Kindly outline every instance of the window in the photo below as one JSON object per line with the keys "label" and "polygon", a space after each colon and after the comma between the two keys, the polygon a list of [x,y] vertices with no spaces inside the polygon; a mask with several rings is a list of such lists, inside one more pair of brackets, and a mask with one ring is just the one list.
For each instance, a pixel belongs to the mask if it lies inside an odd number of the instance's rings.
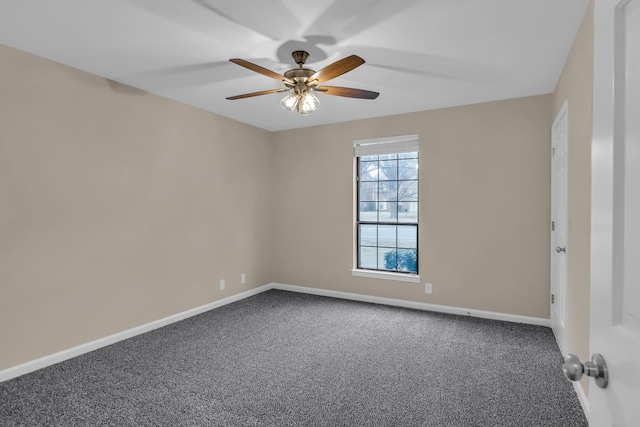
{"label": "window", "polygon": [[418,274],[418,171],[419,159],[417,134],[399,137],[354,141],[355,152],[357,159],[357,194],[356,237],[357,269],[410,274]]}

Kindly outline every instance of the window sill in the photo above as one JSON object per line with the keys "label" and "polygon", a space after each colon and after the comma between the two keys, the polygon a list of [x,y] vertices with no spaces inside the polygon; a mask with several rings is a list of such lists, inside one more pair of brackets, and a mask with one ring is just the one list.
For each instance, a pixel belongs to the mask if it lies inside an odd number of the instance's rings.
{"label": "window sill", "polygon": [[380,279],[398,281],[417,283],[420,283],[421,280],[419,275],[409,274],[405,274],[388,272],[374,271],[370,270],[352,269],[352,276]]}

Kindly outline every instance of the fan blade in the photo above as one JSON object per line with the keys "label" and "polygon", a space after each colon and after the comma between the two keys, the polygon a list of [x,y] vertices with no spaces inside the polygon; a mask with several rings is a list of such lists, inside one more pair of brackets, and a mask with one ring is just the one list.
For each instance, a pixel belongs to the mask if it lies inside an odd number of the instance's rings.
{"label": "fan blade", "polygon": [[330,95],[346,97],[366,99],[376,99],[380,93],[371,91],[359,89],[342,87],[327,86],[323,86],[315,89],[317,91]]}
{"label": "fan blade", "polygon": [[286,89],[276,89],[268,90],[257,92],[249,93],[225,98],[228,100],[233,100],[246,98],[251,97],[276,93],[289,91],[289,89],[284,88]]}
{"label": "fan blade", "polygon": [[309,77],[307,81],[314,84],[318,84],[332,79],[352,70],[366,62],[363,59],[356,55],[351,55],[351,56],[344,58],[333,63],[316,72],[316,73]]}
{"label": "fan blade", "polygon": [[231,62],[246,68],[252,71],[262,74],[266,76],[282,82],[286,82],[292,84],[296,84],[291,80],[286,78],[282,75],[276,73],[270,70],[253,63],[247,61],[242,59],[235,58],[228,60]]}
{"label": "fan blade", "polygon": [[243,59],[233,58],[228,61],[230,61],[243,67],[255,72],[279,81],[284,83],[285,82],[292,84],[296,83],[292,80],[288,79],[284,76],[268,69],[260,66],[252,62],[246,61]]}

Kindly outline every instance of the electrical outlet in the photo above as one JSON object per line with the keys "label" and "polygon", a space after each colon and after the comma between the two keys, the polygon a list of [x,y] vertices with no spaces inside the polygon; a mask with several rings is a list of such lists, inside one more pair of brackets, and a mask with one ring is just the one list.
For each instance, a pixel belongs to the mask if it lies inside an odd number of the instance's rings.
{"label": "electrical outlet", "polygon": [[432,284],[430,283],[425,283],[425,293],[427,294],[431,294],[432,292]]}
{"label": "electrical outlet", "polygon": [[222,279],[220,281],[220,291],[225,290],[225,281],[226,280]]}
{"label": "electrical outlet", "polygon": [[240,277],[241,284],[245,284],[246,282],[246,278],[245,274],[241,274],[241,279]]}

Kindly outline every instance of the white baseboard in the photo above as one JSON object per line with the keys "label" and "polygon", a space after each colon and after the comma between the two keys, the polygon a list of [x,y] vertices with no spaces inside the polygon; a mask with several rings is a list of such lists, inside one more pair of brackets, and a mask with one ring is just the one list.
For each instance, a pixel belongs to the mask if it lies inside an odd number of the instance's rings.
{"label": "white baseboard", "polygon": [[173,315],[99,339],[65,350],[18,365],[0,371],[0,382],[2,382],[72,358],[115,343],[168,325],[205,312],[249,297],[265,291],[271,289],[271,285],[265,285],[217,301]]}
{"label": "white baseboard", "polygon": [[[274,283],[272,283],[247,291],[149,323],[46,356],[5,369],[0,371],[0,382],[5,381],[72,358],[115,343],[153,330],[252,296],[271,289],[276,289],[372,303],[445,313],[544,326],[549,326],[549,320],[545,319],[448,306],[432,304],[358,294]],[[586,400],[581,400],[584,409]]]}
{"label": "white baseboard", "polygon": [[[574,382],[572,380],[572,384],[577,395],[582,408],[586,418],[589,420],[589,404],[588,397],[586,394],[582,385],[580,381]],[[565,357],[568,355],[566,351],[562,346],[559,341],[558,337],[554,328],[552,326],[552,330],[557,343],[563,357]]]}
{"label": "white baseboard", "polygon": [[433,304],[381,297],[322,289],[297,286],[275,283],[271,283],[271,288],[276,289],[331,297],[373,303],[407,308],[453,314],[489,319],[544,326],[549,327],[550,323],[549,319],[531,317],[502,313]]}
{"label": "white baseboard", "polygon": [[572,382],[575,391],[577,395],[582,408],[586,418],[589,422],[589,403],[588,398],[580,382]]}

